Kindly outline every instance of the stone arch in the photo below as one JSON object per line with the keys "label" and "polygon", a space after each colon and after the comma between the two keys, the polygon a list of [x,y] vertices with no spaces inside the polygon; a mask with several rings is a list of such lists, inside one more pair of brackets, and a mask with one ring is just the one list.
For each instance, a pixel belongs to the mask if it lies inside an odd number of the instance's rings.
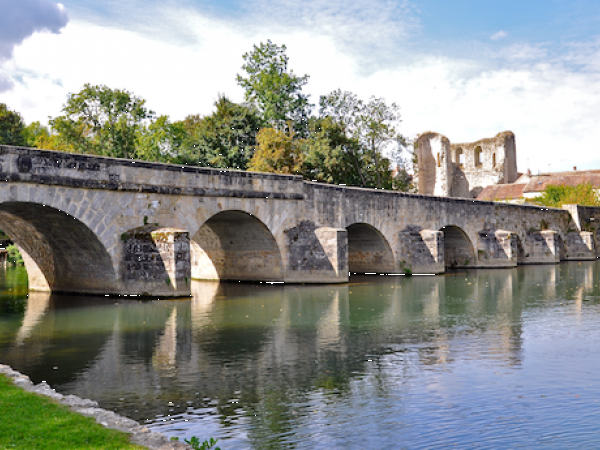
{"label": "stone arch", "polygon": [[440,229],[444,234],[444,263],[446,268],[462,268],[472,266],[476,264],[474,248],[471,241],[468,236],[459,226],[449,225]]}
{"label": "stone arch", "polygon": [[192,279],[204,279],[259,281],[283,281],[284,273],[280,249],[273,235],[269,229],[261,220],[246,212],[239,210],[227,210],[216,213],[205,222],[194,235],[191,240],[191,251]]}
{"label": "stone arch", "polygon": [[91,293],[106,293],[111,289],[117,290],[117,279],[112,260],[104,245],[92,230],[84,223],[65,212],[50,206],[30,202],[10,201],[0,204],[0,228],[9,235],[22,252],[29,278],[29,288],[33,290],[48,290],[54,292]]}
{"label": "stone arch", "polygon": [[381,232],[376,228],[366,223],[354,223],[346,227],[348,235],[348,266],[350,273],[391,273],[396,271],[393,252],[387,240]]}

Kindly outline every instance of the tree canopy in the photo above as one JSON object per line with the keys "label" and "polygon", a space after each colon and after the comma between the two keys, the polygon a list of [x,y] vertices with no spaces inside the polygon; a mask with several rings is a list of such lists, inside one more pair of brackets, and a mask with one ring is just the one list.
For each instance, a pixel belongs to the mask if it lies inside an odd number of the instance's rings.
{"label": "tree canopy", "polygon": [[0,102],[0,144],[9,145],[27,145],[25,125],[20,114],[9,109],[6,104]]}
{"label": "tree canopy", "polygon": [[308,75],[299,76],[289,69],[285,45],[279,46],[268,39],[243,55],[242,74],[237,74],[237,82],[245,91],[245,102],[241,104],[232,101],[224,95],[219,95],[213,112],[207,115],[191,114],[181,120],[173,121],[166,115],[157,116],[145,106],[147,101],[129,91],[87,84],[77,93],[70,94],[61,115],[50,120],[50,130],[36,121],[26,126],[19,114],[0,104],[0,143],[33,146],[55,150],[124,158],[231,169],[300,174],[307,179],[343,185],[408,190],[412,179],[405,171],[393,178],[390,158],[407,143],[399,132],[400,115],[398,106],[375,96],[365,101],[350,92],[339,89],[320,97],[318,115],[311,115],[313,107],[303,89],[308,83]]}
{"label": "tree canopy", "polygon": [[71,147],[74,151],[83,153],[122,158],[136,158],[136,143],[138,136],[144,125],[144,121],[152,118],[153,112],[146,109],[144,100],[125,90],[113,89],[103,85],[93,86],[87,83],[79,93],[70,95],[67,102],[63,107],[63,115],[50,120],[51,127],[59,135],[59,142]]}
{"label": "tree canopy", "polygon": [[246,72],[246,76],[237,75],[238,84],[245,90],[245,100],[256,108],[265,121],[275,128],[284,129],[291,124],[295,132],[304,136],[307,129],[307,122],[310,115],[312,105],[309,103],[308,96],[302,93],[302,89],[308,82],[308,75],[298,76],[288,69],[288,63],[289,59],[285,52],[286,46],[278,46],[269,40],[265,43],[261,43],[251,51],[243,55],[244,63],[242,69]]}

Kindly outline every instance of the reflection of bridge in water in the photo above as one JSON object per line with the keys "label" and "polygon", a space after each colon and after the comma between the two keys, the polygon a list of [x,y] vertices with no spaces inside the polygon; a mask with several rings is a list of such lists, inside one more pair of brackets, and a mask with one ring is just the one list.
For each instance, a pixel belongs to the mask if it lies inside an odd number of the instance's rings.
{"label": "reflection of bridge in water", "polygon": [[443,273],[447,267],[512,267],[518,264],[555,263],[564,260],[595,259],[598,248],[599,208],[570,207],[562,210],[416,195],[305,182],[297,176],[216,170],[112,159],[5,146],[1,146],[0,169],[3,181],[0,185],[0,225],[23,251],[32,290],[113,294],[190,295],[190,279],[273,281],[293,283],[327,283],[348,281],[348,273]]}
{"label": "reflection of bridge in water", "polygon": [[[377,380],[393,374],[393,384],[415,376],[419,370],[452,367],[456,355],[464,356],[466,341],[470,352],[487,355],[487,359],[501,365],[521,364],[522,314],[527,309],[545,307],[555,299],[572,299],[574,308],[581,308],[582,299],[594,288],[595,265],[586,262],[584,268],[571,265],[533,267],[517,270],[468,272],[464,277],[424,277],[402,278],[402,283],[357,283],[327,287],[259,286],[210,283],[194,283],[192,301],[142,303],[127,301],[116,307],[106,299],[84,309],[75,306],[82,301],[74,297],[58,297],[41,293],[30,297],[20,329],[15,329],[11,345],[1,350],[1,360],[29,374],[35,381],[46,380],[62,392],[79,394],[99,400],[106,407],[120,409],[132,418],[141,419],[184,411],[188,405],[183,401],[167,407],[163,399],[187,399],[199,407],[206,406],[203,399],[208,398],[221,408],[227,408],[228,401],[242,391],[240,403],[252,408],[263,401],[268,392],[289,390],[302,395],[320,388],[345,391],[355,375],[378,374]],[[136,398],[135,404],[124,405],[118,401],[120,397]],[[54,365],[59,370],[47,372]]]}

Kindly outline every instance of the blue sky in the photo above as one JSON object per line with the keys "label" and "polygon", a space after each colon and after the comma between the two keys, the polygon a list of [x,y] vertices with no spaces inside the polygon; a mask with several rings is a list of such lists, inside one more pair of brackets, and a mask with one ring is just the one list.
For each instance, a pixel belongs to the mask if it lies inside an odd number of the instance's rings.
{"label": "blue sky", "polygon": [[85,82],[129,90],[146,99],[150,108],[177,121],[189,114],[209,114],[219,92],[241,102],[243,93],[234,80],[242,65],[242,54],[266,38],[287,45],[291,68],[297,73],[311,75],[306,90],[315,104],[319,96],[339,88],[357,93],[359,97],[380,96],[402,107],[401,131],[410,138],[429,129],[443,133],[453,142],[469,142],[511,129],[516,135],[519,170],[550,171],[600,167],[600,76],[600,3],[596,0],[500,0],[341,0],[153,1],[107,1],[69,0],[60,5],[51,0],[0,0],[0,101],[21,112],[27,122],[58,115],[68,93],[79,91]]}

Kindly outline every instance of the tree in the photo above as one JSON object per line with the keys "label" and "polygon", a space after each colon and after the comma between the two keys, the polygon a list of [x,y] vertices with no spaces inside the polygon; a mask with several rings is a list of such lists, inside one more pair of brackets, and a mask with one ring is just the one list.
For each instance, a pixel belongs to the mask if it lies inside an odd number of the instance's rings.
{"label": "tree", "polygon": [[303,167],[303,157],[305,140],[295,140],[293,129],[288,132],[271,128],[264,128],[259,131],[257,138],[258,147],[255,152],[249,166],[248,170],[262,172],[285,173],[290,173],[301,174]]}
{"label": "tree", "polygon": [[358,143],[355,139],[346,136],[344,125],[334,121],[330,116],[317,119],[312,119],[309,126],[310,132],[310,137],[305,147],[306,151],[303,167],[303,175],[308,179],[322,182],[355,186],[363,185],[360,176],[360,163],[356,158]]}
{"label": "tree", "polygon": [[252,51],[243,55],[245,63],[241,68],[246,72],[247,76],[236,75],[238,84],[245,89],[245,99],[258,110],[264,121],[276,129],[285,130],[290,123],[296,134],[305,137],[311,108],[307,95],[302,93],[302,87],[306,85],[308,80],[308,75],[298,76],[288,69],[288,58],[285,53],[286,45],[280,47],[268,40],[266,44],[255,45]]}
{"label": "tree", "polygon": [[246,170],[256,147],[256,136],[263,123],[261,119],[254,110],[246,106],[234,103],[224,96],[220,96],[215,103],[216,110],[212,115],[203,117],[196,115],[188,116],[181,124],[186,133],[184,141],[176,160],[181,163],[212,167]]}
{"label": "tree", "polygon": [[20,146],[27,145],[25,133],[25,126],[22,118],[20,114],[9,109],[6,104],[0,102],[0,144]]}
{"label": "tree", "polygon": [[326,96],[320,96],[320,118],[330,117],[343,128],[347,137],[355,141],[357,145],[348,147],[349,156],[360,179],[360,186],[369,187],[392,189],[393,185],[390,167],[390,160],[383,156],[383,151],[389,146],[404,143],[404,137],[395,129],[400,120],[399,107],[394,103],[388,106],[382,98],[371,97],[367,103],[359,99],[351,92],[344,92],[338,89]]}
{"label": "tree", "polygon": [[185,140],[186,132],[182,122],[171,123],[168,116],[161,115],[150,123],[148,126],[140,129],[137,134],[135,154],[136,158],[147,161],[160,162],[176,162],[183,142]]}
{"label": "tree", "polygon": [[153,112],[146,109],[144,100],[125,90],[111,89],[103,85],[93,86],[87,83],[79,93],[70,95],[66,105],[62,109],[64,115],[51,120],[50,124],[57,135],[57,141],[61,144],[71,148],[76,152],[114,157],[129,158],[137,158],[136,144],[140,130],[144,127],[144,122],[152,117]]}

